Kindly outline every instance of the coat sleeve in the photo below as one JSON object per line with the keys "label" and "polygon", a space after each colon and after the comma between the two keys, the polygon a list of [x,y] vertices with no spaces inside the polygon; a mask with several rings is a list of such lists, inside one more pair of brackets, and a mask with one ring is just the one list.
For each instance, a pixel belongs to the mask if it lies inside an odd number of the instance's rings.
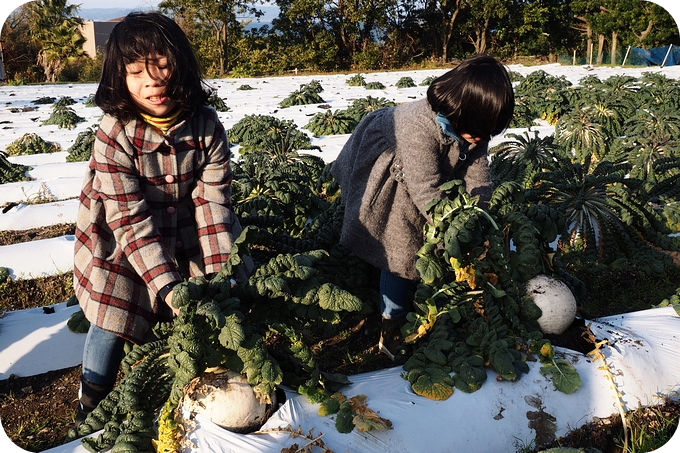
{"label": "coat sleeve", "polygon": [[[106,133],[100,128],[97,134],[92,156],[94,171],[93,189],[103,202],[106,222],[115,238],[116,246],[125,256],[135,271],[156,295],[164,286],[181,281],[181,277],[169,253],[163,245],[157,226],[153,222],[152,215],[141,189],[139,174],[133,162],[134,151],[121,126],[117,123],[112,130]],[[91,220],[96,224],[96,219]]]}
{"label": "coat sleeve", "polygon": [[492,190],[492,183],[490,175],[488,156],[488,143],[479,143],[468,153],[467,158],[471,160],[465,168],[463,178],[467,192],[474,197],[478,197],[480,201],[480,207],[485,208],[491,196]]}
{"label": "coat sleeve", "polygon": [[204,165],[198,173],[198,178],[195,188],[192,193],[193,202],[195,207],[195,218],[204,267],[206,274],[219,272],[222,266],[228,259],[234,239],[240,234],[241,228],[231,205],[231,186],[233,175],[230,163],[230,153],[229,146],[224,128],[214,111],[207,119],[205,131],[211,131],[210,136],[198,139],[204,141],[206,157]]}

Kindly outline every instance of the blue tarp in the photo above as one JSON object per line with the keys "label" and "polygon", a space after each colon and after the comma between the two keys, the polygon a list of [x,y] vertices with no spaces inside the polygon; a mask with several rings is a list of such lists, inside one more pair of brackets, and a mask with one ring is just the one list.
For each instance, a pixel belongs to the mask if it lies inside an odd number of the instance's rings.
{"label": "blue tarp", "polygon": [[646,49],[635,47],[630,47],[632,64],[651,66],[649,65],[670,66],[680,64],[680,47],[672,44],[668,46]]}

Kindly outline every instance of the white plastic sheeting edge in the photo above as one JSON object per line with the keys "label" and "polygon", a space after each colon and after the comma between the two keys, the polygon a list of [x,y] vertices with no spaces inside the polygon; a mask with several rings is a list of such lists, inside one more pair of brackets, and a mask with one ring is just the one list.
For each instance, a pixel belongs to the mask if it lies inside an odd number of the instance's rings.
{"label": "white plastic sheeting edge", "polygon": [[[540,363],[530,363],[530,372],[516,382],[498,381],[494,372],[488,370],[488,378],[479,391],[469,394],[457,391],[446,401],[432,401],[414,394],[408,382],[401,377],[403,370],[399,367],[351,376],[352,384],[342,390],[349,397],[361,394],[368,396],[368,406],[393,422],[393,430],[378,432],[339,434],[334,425],[334,417],[319,417],[316,413],[318,405],[309,404],[304,396],[289,391],[285,403],[261,429],[269,433],[241,435],[226,431],[200,417],[196,417],[196,427],[188,432],[185,453],[194,451],[220,453],[274,453],[297,442],[300,447],[306,443],[303,438],[292,438],[285,432],[272,432],[289,426],[307,433],[312,429],[316,436],[322,434],[325,445],[334,451],[398,453],[433,452],[514,452],[524,445],[528,445],[538,436],[565,436],[569,431],[597,418],[607,417],[618,412],[618,391],[626,410],[660,403],[666,398],[676,399],[680,380],[680,319],[672,308],[660,308],[599,319],[592,323],[591,329],[599,339],[606,338],[610,344],[603,348],[606,362],[614,377],[615,388],[601,368],[605,364],[573,351],[556,347],[559,355],[572,361],[582,380],[582,387],[571,396],[554,390],[552,382],[539,373]],[[78,453],[86,451],[78,440],[47,451],[51,453]],[[535,420],[548,421],[544,425],[554,424],[555,429],[537,433]]]}

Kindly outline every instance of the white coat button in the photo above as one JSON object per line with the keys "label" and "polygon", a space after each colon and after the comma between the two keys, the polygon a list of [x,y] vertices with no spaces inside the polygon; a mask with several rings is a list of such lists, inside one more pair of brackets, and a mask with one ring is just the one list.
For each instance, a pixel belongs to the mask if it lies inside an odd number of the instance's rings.
{"label": "white coat button", "polygon": [[169,214],[174,214],[176,210],[175,207],[170,206],[170,208],[169,206],[166,210],[166,212]]}
{"label": "white coat button", "polygon": [[175,177],[172,175],[168,175],[165,177],[165,181],[168,183],[173,183],[175,181]]}

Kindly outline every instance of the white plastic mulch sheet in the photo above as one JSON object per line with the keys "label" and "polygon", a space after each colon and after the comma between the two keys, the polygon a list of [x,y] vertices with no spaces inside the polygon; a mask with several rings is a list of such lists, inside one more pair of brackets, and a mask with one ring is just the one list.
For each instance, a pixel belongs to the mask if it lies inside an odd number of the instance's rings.
{"label": "white plastic mulch sheet", "polygon": [[0,318],[0,380],[8,379],[12,375],[23,377],[37,375],[50,371],[63,369],[76,366],[81,364],[84,344],[86,335],[73,333],[68,328],[66,324],[71,314],[79,310],[79,305],[67,307],[65,302],[51,306],[8,312]]}
{"label": "white plastic mulch sheet", "polygon": [[[364,393],[368,398],[368,406],[393,422],[393,430],[377,432],[340,434],[334,427],[334,417],[319,417],[316,413],[318,406],[307,403],[306,397],[288,391],[286,402],[262,428],[263,434],[236,434],[222,429],[201,417],[196,417],[196,425],[187,435],[189,443],[183,451],[257,453],[276,452],[295,443],[301,447],[310,442],[302,437],[293,438],[285,431],[288,426],[314,436],[321,436],[326,446],[336,452],[490,452],[513,452],[537,438],[544,440],[561,436],[597,417],[607,417],[618,412],[617,390],[625,410],[661,403],[667,397],[675,398],[680,381],[680,318],[672,308],[661,308],[599,319],[592,323],[591,329],[599,339],[607,339],[610,344],[602,348],[616,387],[607,379],[601,360],[595,360],[576,352],[558,348],[558,354],[572,361],[582,380],[582,387],[571,396],[554,390],[552,382],[539,373],[540,364],[530,363],[530,371],[516,382],[498,381],[492,371],[480,390],[470,395],[457,390],[447,401],[438,402],[414,395],[408,382],[401,377],[402,369],[398,367],[349,377],[353,384],[342,390],[349,397]],[[85,452],[85,448],[77,441],[48,451],[54,453]]]}
{"label": "white plastic mulch sheet", "polygon": [[74,235],[67,235],[58,237],[2,246],[0,246],[0,263],[9,270],[10,276],[13,280],[46,277],[73,270]]}
{"label": "white plastic mulch sheet", "polygon": [[0,211],[0,231],[11,230],[25,230],[29,229],[49,226],[62,223],[75,223],[79,200],[73,197],[72,199],[48,203],[36,204],[32,204],[18,203],[10,209]]}

